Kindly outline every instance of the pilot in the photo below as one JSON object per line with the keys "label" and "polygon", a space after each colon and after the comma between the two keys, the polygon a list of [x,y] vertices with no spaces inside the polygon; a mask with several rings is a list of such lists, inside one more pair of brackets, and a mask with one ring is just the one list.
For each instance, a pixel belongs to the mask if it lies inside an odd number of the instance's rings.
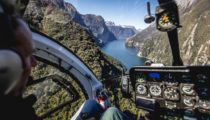
{"label": "pilot", "polygon": [[8,4],[6,0],[0,0],[0,57],[0,109],[1,119],[12,120],[16,119],[19,120],[38,120],[38,118],[35,114],[34,110],[32,107],[32,100],[34,100],[34,97],[31,97],[24,99],[21,97],[25,88],[27,82],[31,71],[32,67],[36,66],[37,63],[35,59],[32,55],[34,48],[34,44],[32,40],[32,36],[31,32],[29,28],[24,21],[20,18],[16,12],[15,8]]}

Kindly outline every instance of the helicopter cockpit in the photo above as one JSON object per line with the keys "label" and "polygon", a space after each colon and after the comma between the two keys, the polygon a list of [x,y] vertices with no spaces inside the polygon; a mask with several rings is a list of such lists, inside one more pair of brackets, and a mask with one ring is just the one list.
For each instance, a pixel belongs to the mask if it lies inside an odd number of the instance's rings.
{"label": "helicopter cockpit", "polygon": [[[156,8],[155,17],[150,14],[150,3],[147,4],[148,10],[148,15],[145,19],[146,24],[155,21],[157,29],[162,32],[167,32],[168,37],[172,51],[173,59],[172,66],[163,66],[159,67],[145,66],[137,66],[130,69],[128,75],[122,77],[122,86],[121,88],[125,96],[130,96],[130,93],[133,89],[135,96],[135,103],[137,108],[149,111],[153,114],[155,114],[152,119],[156,118],[163,119],[165,115],[170,116],[178,116],[179,118],[190,119],[196,118],[199,119],[209,119],[210,107],[210,95],[209,82],[210,78],[209,74],[210,68],[209,66],[184,66],[180,55],[177,29],[181,27],[179,20],[178,8],[175,2],[171,0],[158,0],[159,4]],[[36,46],[36,51],[34,55],[39,60],[58,68],[62,71],[70,75],[79,85],[79,86],[85,95],[85,99],[89,99],[91,98],[97,100],[104,99],[103,107],[108,107],[111,105],[108,97],[107,92],[104,88],[102,83],[97,79],[93,73],[84,63],[65,47],[59,43],[54,41],[45,35],[33,30],[33,36]],[[35,80],[30,82],[30,85],[45,81],[46,79],[50,79],[70,93],[71,99],[66,101],[41,115],[40,118],[45,118],[54,112],[62,108],[66,105],[76,101],[81,97],[74,87],[65,77],[67,75],[60,74],[54,71],[56,74]],[[81,107],[71,119],[76,119],[83,107],[80,103]],[[48,84],[53,84],[49,82]]]}
{"label": "helicopter cockpit", "polygon": [[[205,120],[210,119],[210,66],[206,65],[200,66],[185,66],[180,55],[178,28],[182,28],[179,18],[178,6],[174,0],[158,0],[158,5],[156,8],[155,16],[151,15],[150,2],[147,2],[147,10],[148,14],[143,21],[146,23],[156,25],[156,29],[167,34],[172,54],[172,66],[164,66],[161,64],[150,63],[144,66],[134,66],[126,73],[123,69],[120,74],[116,75],[115,72],[120,68],[124,69],[119,63],[113,62],[116,59],[111,59],[101,51],[99,46],[105,43],[102,39],[93,44],[95,36],[86,36],[87,33],[94,34],[95,27],[86,24],[93,24],[86,19],[98,17],[93,15],[87,16],[81,16],[74,7],[64,3],[59,5],[60,0],[38,0],[40,1],[32,0],[24,17],[31,29],[32,33],[32,37],[35,43],[35,51],[33,55],[39,62],[37,67],[32,70],[32,76],[27,85],[27,89],[23,96],[35,95],[37,99],[34,103],[34,107],[39,118],[47,120],[54,119],[69,119],[74,120],[78,119],[86,101],[92,99],[96,100],[105,109],[114,106],[121,109],[120,104],[125,104],[121,102],[110,103],[122,99],[130,106],[126,109],[133,109],[133,115],[139,117],[132,117],[133,120],[142,119],[138,116],[144,116],[148,113],[153,116],[149,119],[193,119]],[[111,78],[103,79],[106,78],[103,73],[107,73]],[[117,64],[121,67],[114,67],[113,72],[110,68]],[[64,31],[65,36],[59,33],[59,30]],[[103,28],[95,31],[107,31]],[[90,55],[81,59],[86,53]],[[94,22],[102,18],[99,16]],[[91,56],[97,52],[98,56]],[[100,61],[91,61],[93,58]],[[122,95],[117,96],[120,90]],[[52,5],[46,5],[50,1]],[[77,21],[81,22],[81,25],[78,25]],[[54,25],[59,29],[53,29]],[[79,37],[73,35],[79,33]],[[69,28],[74,28],[74,30],[69,30]],[[90,31],[92,27],[94,30]],[[85,17],[86,20],[82,21]],[[81,46],[77,46],[81,43]],[[39,8],[35,7],[42,6]],[[58,16],[53,16],[55,14]],[[64,26],[59,26],[61,24]]]}

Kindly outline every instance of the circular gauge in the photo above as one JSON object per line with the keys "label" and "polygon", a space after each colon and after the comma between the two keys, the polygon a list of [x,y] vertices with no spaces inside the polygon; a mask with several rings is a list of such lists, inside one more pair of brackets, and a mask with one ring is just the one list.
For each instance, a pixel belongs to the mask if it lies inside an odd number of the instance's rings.
{"label": "circular gauge", "polygon": [[199,103],[199,107],[206,109],[210,109],[210,101],[206,100],[199,100],[199,101],[198,105]]}
{"label": "circular gauge", "polygon": [[152,96],[160,96],[162,91],[160,86],[158,85],[151,85],[149,89],[150,92]]}
{"label": "circular gauge", "polygon": [[195,99],[191,97],[185,97],[183,101],[185,105],[189,107],[193,107],[195,104]]}
{"label": "circular gauge", "polygon": [[177,90],[177,89],[169,87],[170,88],[166,88],[164,91],[164,97],[169,100],[179,100],[179,94]]}
{"label": "circular gauge", "polygon": [[145,85],[141,85],[141,84],[137,86],[137,92],[141,95],[143,95],[147,93],[147,89]]}
{"label": "circular gauge", "polygon": [[182,88],[181,88],[184,94],[191,95],[195,95],[195,91],[193,90],[193,86],[182,86]]}
{"label": "circular gauge", "polygon": [[158,20],[158,26],[159,26],[161,30],[168,31],[175,29],[177,26],[173,23],[176,23],[177,19],[175,13],[170,11],[163,13]]}
{"label": "circular gauge", "polygon": [[163,26],[167,26],[172,25],[171,19],[169,15],[166,13],[165,13],[160,17],[159,24]]}

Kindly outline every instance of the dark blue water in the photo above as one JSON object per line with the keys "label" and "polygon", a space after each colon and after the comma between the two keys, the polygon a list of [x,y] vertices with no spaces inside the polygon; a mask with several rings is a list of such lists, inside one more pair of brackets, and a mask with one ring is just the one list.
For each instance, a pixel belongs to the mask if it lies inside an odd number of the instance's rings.
{"label": "dark blue water", "polygon": [[126,48],[125,46],[125,42],[127,41],[123,40],[116,40],[114,41],[113,41],[104,46],[102,49],[103,52],[106,53],[111,56],[117,59],[123,63],[126,67],[129,72],[129,69],[134,66],[143,66],[145,61],[146,61],[146,58],[139,58],[137,55],[137,54],[139,50],[140,49],[130,48]]}

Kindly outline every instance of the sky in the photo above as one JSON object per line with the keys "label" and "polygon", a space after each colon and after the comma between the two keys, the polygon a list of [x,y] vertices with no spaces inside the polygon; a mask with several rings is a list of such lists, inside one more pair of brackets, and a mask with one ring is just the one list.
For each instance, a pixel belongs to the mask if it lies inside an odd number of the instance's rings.
{"label": "sky", "polygon": [[106,21],[111,21],[115,23],[117,25],[130,25],[134,26],[138,29],[143,29],[147,27],[148,27],[149,24],[144,23],[144,19],[147,14],[147,2],[149,1],[151,6],[151,13],[153,14],[155,13],[155,9],[157,5],[157,0],[65,0],[65,1],[70,3],[74,5],[78,12],[82,14],[90,14],[101,15],[105,20]]}

